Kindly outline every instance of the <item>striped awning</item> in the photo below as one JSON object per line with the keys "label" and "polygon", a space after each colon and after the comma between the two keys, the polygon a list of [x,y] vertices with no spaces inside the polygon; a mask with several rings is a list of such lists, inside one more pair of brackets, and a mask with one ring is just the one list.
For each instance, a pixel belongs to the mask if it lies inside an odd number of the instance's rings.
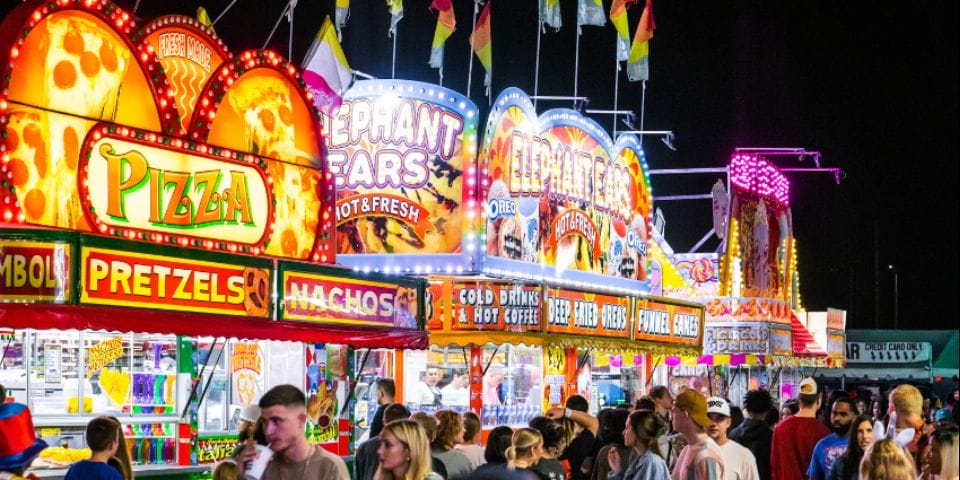
{"label": "striped awning", "polygon": [[795,315],[791,314],[791,324],[793,332],[792,336],[794,355],[798,357],[827,357],[827,353],[823,346],[819,345],[808,330],[799,320]]}

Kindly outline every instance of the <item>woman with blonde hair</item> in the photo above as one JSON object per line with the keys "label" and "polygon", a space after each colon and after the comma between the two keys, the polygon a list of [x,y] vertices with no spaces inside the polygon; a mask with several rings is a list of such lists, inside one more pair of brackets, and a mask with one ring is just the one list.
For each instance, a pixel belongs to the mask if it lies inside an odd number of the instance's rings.
{"label": "woman with blonde hair", "polygon": [[380,435],[381,444],[377,451],[380,464],[374,475],[374,480],[442,480],[442,477],[431,471],[431,459],[429,443],[426,434],[421,426],[415,421],[403,419],[395,421],[385,425]]}
{"label": "woman with blonde hair", "polygon": [[930,446],[929,465],[929,471],[942,480],[957,480],[960,476],[960,442],[958,442],[958,435],[960,432],[956,426],[949,425],[938,429],[933,434]]}
{"label": "woman with blonde hair", "polygon": [[540,475],[532,468],[537,465],[544,453],[542,436],[538,430],[531,428],[520,428],[514,432],[512,439],[512,445],[506,449],[507,466],[509,470],[523,471],[532,473],[535,477],[540,478]]}
{"label": "woman with blonde hair", "polygon": [[240,480],[240,472],[234,460],[227,459],[218,463],[213,472],[213,480]]}
{"label": "woman with blonde hair", "polygon": [[914,461],[906,450],[893,439],[885,438],[874,443],[865,453],[860,466],[860,480],[915,480],[917,476]]}
{"label": "woman with blonde hair", "polygon": [[439,410],[434,415],[437,421],[437,428],[436,435],[432,443],[431,455],[443,463],[447,480],[458,480],[469,476],[475,468],[466,455],[453,447],[463,441],[463,421],[460,414],[452,410]]}

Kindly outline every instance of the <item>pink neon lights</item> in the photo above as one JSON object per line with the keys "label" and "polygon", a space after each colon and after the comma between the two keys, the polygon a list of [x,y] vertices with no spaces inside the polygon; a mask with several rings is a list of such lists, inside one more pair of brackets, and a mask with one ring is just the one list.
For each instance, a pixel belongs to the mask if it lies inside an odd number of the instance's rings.
{"label": "pink neon lights", "polygon": [[730,174],[732,183],[737,187],[754,192],[761,196],[773,199],[788,207],[789,203],[789,182],[784,176],[773,164],[758,156],[751,154],[738,154],[733,155],[730,166]]}

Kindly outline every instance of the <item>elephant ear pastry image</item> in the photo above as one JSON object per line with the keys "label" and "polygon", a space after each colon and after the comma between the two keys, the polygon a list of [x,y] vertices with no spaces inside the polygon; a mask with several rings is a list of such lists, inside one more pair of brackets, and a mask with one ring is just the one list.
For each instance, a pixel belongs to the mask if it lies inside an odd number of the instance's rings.
{"label": "elephant ear pastry image", "polygon": [[266,270],[250,267],[246,267],[243,274],[244,282],[244,308],[246,313],[251,316],[266,316],[268,311],[270,300],[270,291],[269,274]]}

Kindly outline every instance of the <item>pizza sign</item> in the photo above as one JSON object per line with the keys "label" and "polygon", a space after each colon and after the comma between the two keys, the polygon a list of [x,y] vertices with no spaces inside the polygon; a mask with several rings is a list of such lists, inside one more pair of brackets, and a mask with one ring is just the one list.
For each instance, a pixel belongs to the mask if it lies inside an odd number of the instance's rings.
{"label": "pizza sign", "polygon": [[209,250],[334,263],[333,202],[326,184],[326,169],[322,162],[319,117],[296,67],[271,50],[252,50],[233,56],[213,32],[186,16],[165,16],[138,26],[135,16],[111,4],[99,2],[46,2],[27,0],[3,20],[0,51],[9,52],[0,79],[0,174],[5,179],[0,194],[9,200],[0,205],[0,222],[95,233],[110,237]]}
{"label": "pizza sign", "polygon": [[96,129],[82,152],[81,179],[89,204],[85,210],[102,231],[110,227],[149,232],[181,234],[185,231],[192,237],[262,246],[271,228],[273,195],[272,180],[259,166],[260,162],[255,156],[239,154],[244,162],[227,162],[203,148],[205,153],[156,147],[156,141],[131,141],[128,135]]}
{"label": "pizza sign", "polygon": [[495,269],[499,266],[508,271],[543,272],[544,266],[552,267],[556,276],[564,277],[574,272],[585,272],[623,279],[617,286],[636,288],[648,279],[648,247],[652,201],[643,152],[635,136],[623,134],[616,142],[595,122],[572,110],[555,109],[538,116],[529,98],[520,90],[513,88],[504,91],[494,103],[479,156],[479,164],[486,246],[486,264]]}
{"label": "pizza sign", "polygon": [[[338,252],[341,263],[379,268],[424,266],[431,264],[431,258],[422,254],[459,254],[464,252],[464,240],[475,241],[470,214],[472,208],[476,207],[475,152],[477,108],[469,99],[444,88],[417,82],[384,80],[358,82],[347,91],[340,108],[324,121],[328,151],[327,162],[337,186],[336,222],[339,237]],[[405,259],[395,254],[418,254]]]}

